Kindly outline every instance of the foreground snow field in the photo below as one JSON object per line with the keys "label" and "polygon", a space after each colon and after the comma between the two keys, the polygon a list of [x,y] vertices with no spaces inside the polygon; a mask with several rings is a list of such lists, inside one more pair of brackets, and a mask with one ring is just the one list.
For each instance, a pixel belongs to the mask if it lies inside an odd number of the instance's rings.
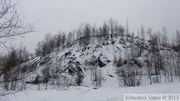
{"label": "foreground snow field", "polygon": [[[158,84],[148,85],[136,87],[103,87],[96,89],[94,89],[90,87],[69,87],[68,90],[57,89],[45,90],[29,90],[21,92],[11,95],[4,97],[3,99],[7,101],[123,101],[123,95],[126,94],[180,94],[180,82],[176,82],[172,83],[168,83]],[[2,98],[1,99],[2,101]]]}

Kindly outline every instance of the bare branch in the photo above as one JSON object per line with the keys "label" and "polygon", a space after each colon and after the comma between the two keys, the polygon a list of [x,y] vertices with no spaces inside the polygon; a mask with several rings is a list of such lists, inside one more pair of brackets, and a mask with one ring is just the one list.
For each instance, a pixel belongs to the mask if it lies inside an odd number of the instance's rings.
{"label": "bare branch", "polygon": [[[25,23],[20,16],[20,15],[17,11],[16,7],[18,3],[12,3],[12,0],[0,0],[0,39],[5,38],[13,37],[18,36],[19,36],[30,33],[35,31],[33,25],[29,24],[30,23]],[[4,43],[1,41],[0,43],[5,47],[6,47],[5,43]]]}

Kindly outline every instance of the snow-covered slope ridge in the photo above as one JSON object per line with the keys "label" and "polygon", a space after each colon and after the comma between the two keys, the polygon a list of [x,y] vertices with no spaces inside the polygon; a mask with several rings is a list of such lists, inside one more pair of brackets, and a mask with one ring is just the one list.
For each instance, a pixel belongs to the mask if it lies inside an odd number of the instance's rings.
{"label": "snow-covered slope ridge", "polygon": [[[153,53],[150,51],[153,47],[150,41],[145,41],[141,39],[136,37],[132,37],[128,35],[114,35],[110,35],[102,36],[90,37],[90,40],[94,38],[92,42],[91,40],[88,45],[80,45],[80,39],[73,42],[62,47],[64,48],[57,49],[52,52],[44,57],[37,57],[17,67],[23,69],[25,78],[27,82],[34,81],[37,77],[45,77],[46,75],[44,71],[48,69],[49,84],[54,84],[67,86],[72,85],[76,85],[91,86],[93,85],[100,86],[115,85],[113,86],[124,85],[120,82],[127,82],[118,78],[123,75],[121,71],[123,67],[124,72],[128,72],[132,74],[136,69],[137,74],[133,74],[136,76],[140,74],[144,75],[148,74],[147,71],[147,65],[149,61],[154,60],[151,58]],[[165,62],[168,68],[172,64],[172,59],[167,57],[170,55],[177,55],[174,51],[168,48],[164,47],[158,47],[160,51],[156,51],[154,54],[160,53],[164,58],[166,62]],[[151,67],[156,66],[152,62]],[[119,77],[118,75],[119,72]]]}

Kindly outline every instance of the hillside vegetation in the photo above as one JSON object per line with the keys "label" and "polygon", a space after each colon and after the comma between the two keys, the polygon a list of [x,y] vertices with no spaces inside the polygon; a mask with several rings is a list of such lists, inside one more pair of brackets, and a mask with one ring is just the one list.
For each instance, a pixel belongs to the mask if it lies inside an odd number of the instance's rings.
{"label": "hillside vegetation", "polygon": [[[165,28],[163,28],[163,35],[159,32],[152,34],[152,31],[150,30],[146,33],[142,25],[139,37],[133,33],[129,32],[128,26],[125,28],[117,23],[117,22],[111,19],[108,23],[104,23],[102,27],[99,28],[93,27],[88,24],[82,26],[76,31],[69,32],[69,34],[61,33],[57,35],[53,36],[49,34],[46,35],[44,40],[38,43],[36,50],[36,55],[30,59],[26,59],[22,58],[22,62],[15,54],[14,56],[11,52],[5,59],[7,63],[1,62],[0,78],[2,87],[7,90],[19,90],[26,89],[29,84],[34,84],[38,85],[38,90],[43,86],[47,89],[49,85],[56,87],[83,86],[85,86],[97,88],[103,86],[138,86],[164,82],[172,82],[176,79],[180,79],[180,55],[179,51],[180,41],[178,44],[178,38],[180,39],[179,31],[177,31],[177,35],[175,43],[170,44],[167,37],[167,32]],[[14,63],[15,64],[9,65],[5,65],[5,64]],[[19,57],[25,56],[22,53]],[[43,83],[47,85],[41,85],[39,85]],[[18,63],[15,62],[19,59]],[[147,38],[144,36],[150,36]]]}

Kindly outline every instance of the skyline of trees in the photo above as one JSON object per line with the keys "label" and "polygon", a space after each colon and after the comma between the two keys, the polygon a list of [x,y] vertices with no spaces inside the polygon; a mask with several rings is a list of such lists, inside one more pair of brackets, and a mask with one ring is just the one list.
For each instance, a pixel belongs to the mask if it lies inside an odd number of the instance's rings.
{"label": "skyline of trees", "polygon": [[[170,39],[172,38],[168,36],[168,32],[166,27],[162,27],[162,29],[158,31],[157,32],[150,28],[147,30],[146,31],[142,23],[140,29],[141,30],[136,33],[132,31],[131,33],[130,30],[130,28],[128,28],[128,21],[126,27],[126,29],[124,26],[120,25],[118,21],[111,18],[108,22],[105,21],[102,26],[96,27],[98,26],[93,26],[88,23],[84,23],[76,30],[71,31],[67,33],[59,31],[59,33],[54,35],[53,35],[50,33],[49,33],[45,35],[43,40],[37,43],[37,47],[35,50],[35,55],[38,56],[44,56],[52,51],[57,48],[59,51],[59,48],[71,43],[76,40],[79,40],[79,45],[81,46],[85,46],[91,43],[94,43],[94,37],[97,36],[101,36],[105,38],[108,34],[127,35],[128,35],[132,36],[132,32],[135,38],[136,37],[140,38],[145,41],[146,40],[150,40],[153,35],[158,35],[158,37],[162,37],[163,40],[159,40],[161,45],[168,47],[172,47],[172,45],[176,45],[174,41],[175,40],[177,40],[178,35],[175,39]],[[98,42],[100,42],[103,40],[100,38],[99,37]],[[179,33],[179,30],[177,30],[176,33]]]}

